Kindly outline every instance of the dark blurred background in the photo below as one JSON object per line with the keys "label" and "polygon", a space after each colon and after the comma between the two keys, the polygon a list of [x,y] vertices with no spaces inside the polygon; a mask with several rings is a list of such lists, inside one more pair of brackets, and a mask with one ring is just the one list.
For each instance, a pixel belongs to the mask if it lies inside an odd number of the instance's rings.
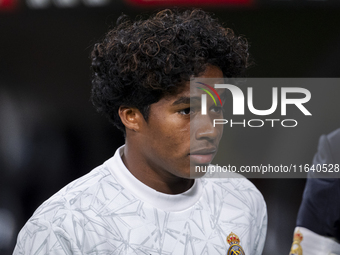
{"label": "dark blurred background", "polygon": [[[97,114],[90,101],[91,80],[89,56],[94,43],[102,38],[122,12],[133,18],[138,14],[146,15],[164,7],[183,6],[183,1],[151,0],[0,0],[0,254],[11,254],[19,231],[37,207],[45,200],[72,180],[86,173],[113,155],[117,147],[125,143],[122,134],[107,122],[105,118]],[[340,41],[340,2],[336,0],[310,1],[306,0],[206,0],[188,0],[188,6],[196,6],[215,13],[217,17],[238,34],[244,34],[251,44],[251,53],[255,63],[247,74],[251,77],[339,77]],[[289,254],[296,217],[305,183],[305,179],[251,179],[262,193],[267,203],[269,221],[266,245],[263,254]],[[319,136],[338,128],[338,109],[324,111],[328,117],[326,122],[321,122],[310,129],[301,131],[310,135],[303,144],[283,138],[288,146],[301,146],[303,162],[310,163],[315,152]],[[267,144],[268,156],[280,157],[279,153],[275,153],[276,143]],[[247,144],[248,140],[239,137],[235,144]],[[321,107],[325,104],[312,95],[312,99]],[[337,93],[332,92],[331,96],[336,97]],[[250,155],[237,155],[242,158]]]}

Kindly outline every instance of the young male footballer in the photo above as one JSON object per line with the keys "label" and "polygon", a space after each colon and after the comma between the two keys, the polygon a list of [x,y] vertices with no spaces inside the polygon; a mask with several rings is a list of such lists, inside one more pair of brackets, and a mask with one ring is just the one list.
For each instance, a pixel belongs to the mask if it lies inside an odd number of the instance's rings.
{"label": "young male footballer", "polygon": [[[212,118],[223,118],[221,107],[208,100],[207,105],[208,114],[201,114],[199,104],[193,107],[193,102],[200,100],[203,90],[195,89],[190,90],[190,81],[192,77],[223,79],[223,77],[240,77],[248,65],[248,45],[244,39],[235,35],[231,29],[225,28],[203,10],[195,9],[186,11],[170,10],[161,11],[145,20],[130,21],[124,16],[119,17],[115,28],[108,32],[104,40],[93,47],[92,58],[93,79],[92,100],[98,111],[107,116],[111,122],[125,133],[125,144],[117,150],[114,156],[84,176],[72,182],[58,192],[39,207],[20,232],[14,254],[225,254],[237,254],[258,255],[262,254],[266,233],[267,215],[265,202],[261,194],[250,181],[244,178],[222,178],[218,179],[204,178],[190,178],[190,170],[197,165],[209,165],[215,155],[222,135],[223,127],[213,127]],[[224,89],[216,89],[223,100]]]}

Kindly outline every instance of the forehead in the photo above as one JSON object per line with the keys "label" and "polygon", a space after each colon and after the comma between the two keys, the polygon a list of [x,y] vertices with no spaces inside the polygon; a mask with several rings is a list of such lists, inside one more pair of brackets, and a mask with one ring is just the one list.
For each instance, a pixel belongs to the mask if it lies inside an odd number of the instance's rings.
{"label": "forehead", "polygon": [[198,77],[194,77],[189,81],[184,83],[182,88],[178,94],[166,96],[155,104],[162,105],[168,104],[175,105],[184,103],[189,104],[191,99],[197,99],[208,90],[218,93],[220,96],[226,89],[214,89],[214,84],[223,84],[224,82],[223,74],[220,68],[216,66],[208,65],[205,71],[202,75]]}
{"label": "forehead", "polygon": [[221,95],[226,90],[223,88],[215,88],[215,84],[223,84],[225,83],[223,78],[210,78],[208,79],[196,78],[190,82],[190,97],[196,97],[201,95],[202,94],[216,95],[217,94]]}
{"label": "forehead", "polygon": [[185,83],[183,90],[181,90],[181,92],[171,98],[173,99],[183,97],[196,97],[197,95],[201,95],[202,93],[206,93],[207,90],[215,92],[219,94],[223,93],[226,89],[215,89],[215,84],[222,84],[224,83],[224,79],[223,74],[220,68],[216,66],[208,65],[205,71],[201,76],[197,77],[192,77],[191,81]]}
{"label": "forehead", "polygon": [[222,79],[217,82],[208,84],[208,83],[197,83],[190,84],[190,81],[186,84],[184,89],[179,93],[175,95],[165,97],[158,102],[161,104],[170,104],[174,106],[182,104],[188,104],[193,103],[196,101],[200,101],[201,99],[201,95],[204,94],[211,94],[211,93],[215,95],[217,94],[222,97],[224,98],[225,92],[224,94],[225,90],[224,88],[220,88],[216,89],[214,87],[215,84],[223,84],[223,83]]}

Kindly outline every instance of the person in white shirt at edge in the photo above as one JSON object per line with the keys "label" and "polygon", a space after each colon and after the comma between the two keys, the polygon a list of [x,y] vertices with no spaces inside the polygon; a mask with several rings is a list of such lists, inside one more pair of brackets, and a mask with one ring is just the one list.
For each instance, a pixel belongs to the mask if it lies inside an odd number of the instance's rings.
{"label": "person in white shirt at edge", "polygon": [[[316,170],[308,172],[308,177],[297,218],[296,227],[294,233],[293,243],[291,248],[290,255],[340,255],[340,174],[339,170],[340,162],[340,128],[328,134],[320,136],[317,152],[313,159],[313,165]],[[325,168],[320,167],[327,167],[327,172]]]}
{"label": "person in white shirt at edge", "polygon": [[[91,56],[93,75],[92,100],[98,111],[107,116],[111,122],[124,132],[126,144],[117,150],[113,157],[84,176],[70,183],[46,201],[38,208],[19,233],[14,254],[217,254],[237,254],[258,255],[262,254],[266,234],[267,222],[266,204],[261,194],[251,182],[244,178],[190,178],[190,169],[198,165],[208,166],[216,153],[223,130],[223,125],[213,128],[212,118],[223,118],[222,108],[209,99],[207,103],[208,115],[201,115],[199,106],[193,108],[189,97],[200,98],[204,91],[199,89],[190,92],[190,78],[195,77],[209,78],[240,77],[249,64],[247,40],[235,35],[231,29],[225,28],[209,14],[199,9],[182,11],[173,10],[163,10],[144,20],[130,21],[124,14],[118,19],[116,27],[109,31],[104,40],[95,45]],[[223,98],[225,89],[217,89],[218,94]]]}

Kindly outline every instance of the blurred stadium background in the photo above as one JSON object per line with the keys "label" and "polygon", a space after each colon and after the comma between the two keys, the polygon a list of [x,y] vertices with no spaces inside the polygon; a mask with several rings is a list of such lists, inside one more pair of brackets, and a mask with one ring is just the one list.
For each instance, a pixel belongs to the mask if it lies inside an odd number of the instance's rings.
{"label": "blurred stadium background", "polygon": [[[37,0],[0,0],[0,254],[12,254],[18,232],[37,206],[70,181],[88,172],[111,156],[124,141],[122,135],[103,117],[96,113],[89,100],[91,84],[90,63],[89,57],[92,47],[114,23],[122,12],[133,18],[138,14],[147,14],[161,8],[177,6],[196,6],[215,13],[217,17],[238,34],[244,34],[251,44],[251,54],[256,63],[248,72],[249,77],[339,77],[340,41],[340,0],[185,0]],[[305,179],[251,179],[264,196],[267,203],[269,220],[267,239],[263,254],[289,254],[296,217],[305,183]],[[296,144],[292,141],[286,146],[301,146],[301,160],[307,163],[311,162],[316,149],[318,137],[339,127],[338,109],[324,111],[327,119],[309,130],[310,136],[305,144]],[[268,144],[270,151],[275,151],[275,143]],[[337,93],[332,92],[329,97],[338,97]],[[321,108],[324,103],[315,101]],[[250,142],[239,140],[239,144]],[[244,158],[248,155],[237,155]]]}

